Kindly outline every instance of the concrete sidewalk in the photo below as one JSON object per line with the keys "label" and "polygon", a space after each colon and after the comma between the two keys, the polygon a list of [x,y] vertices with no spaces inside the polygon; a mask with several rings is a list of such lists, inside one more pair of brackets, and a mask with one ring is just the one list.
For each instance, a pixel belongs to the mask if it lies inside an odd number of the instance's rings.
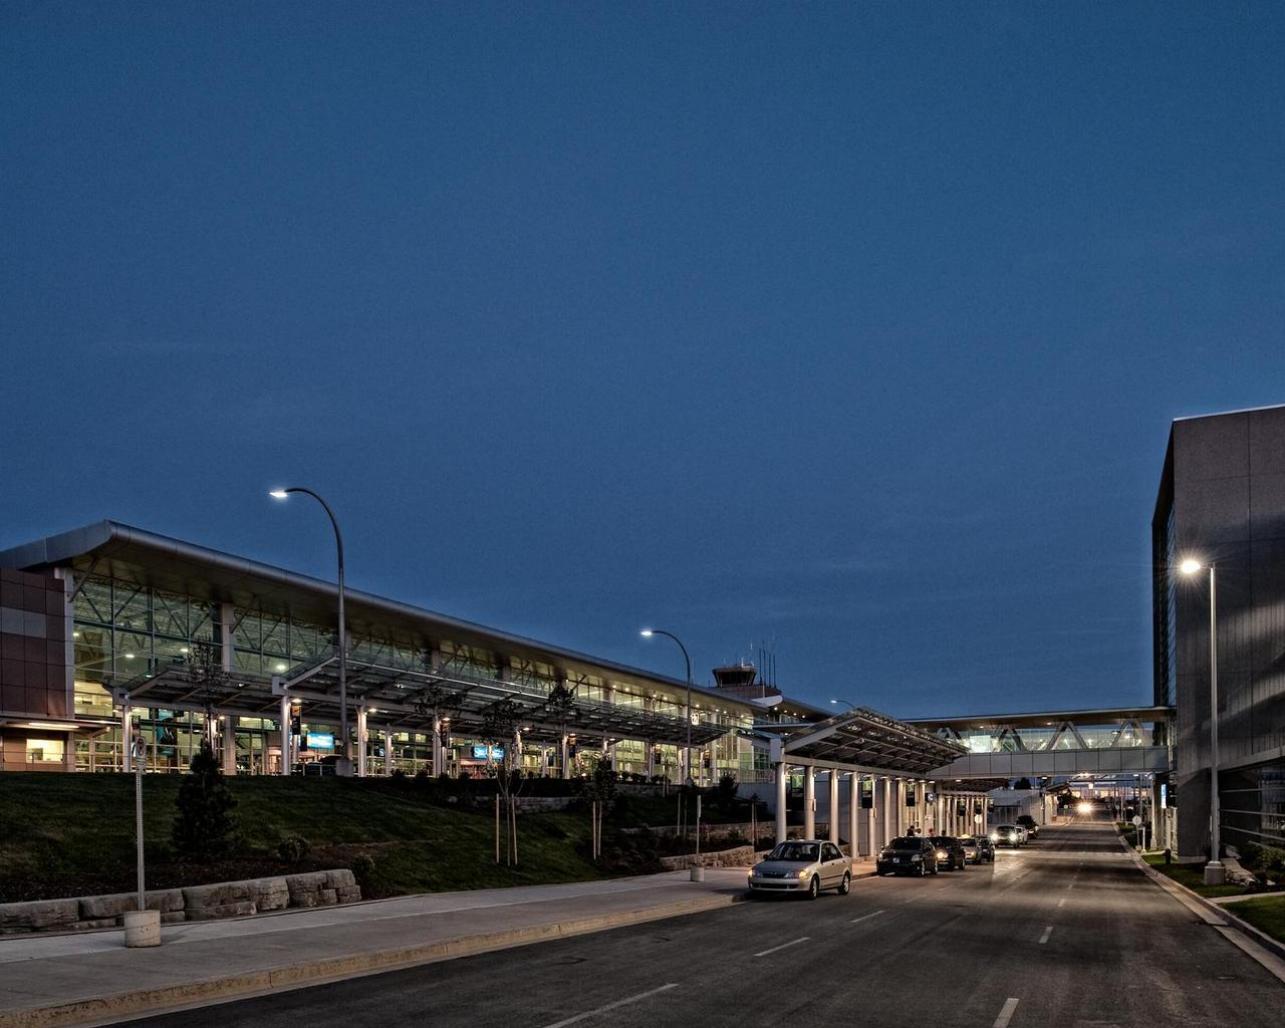
{"label": "concrete sidewalk", "polygon": [[[165,926],[161,948],[126,950],[121,930],[0,940],[0,1026],[89,1024],[177,1006],[219,1001],[713,909],[738,901],[745,894],[745,869],[707,869],[705,883],[690,883],[687,871],[614,880],[423,895],[223,921],[197,922]],[[856,864],[853,877],[873,875],[873,864]]]}

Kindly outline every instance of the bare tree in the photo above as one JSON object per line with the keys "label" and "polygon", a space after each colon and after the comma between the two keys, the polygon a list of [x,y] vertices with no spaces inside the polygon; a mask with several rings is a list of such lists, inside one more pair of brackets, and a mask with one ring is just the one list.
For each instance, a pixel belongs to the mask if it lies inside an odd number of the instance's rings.
{"label": "bare tree", "polygon": [[[575,687],[569,686],[563,681],[557,681],[550,690],[547,698],[543,705],[543,717],[559,726],[560,760],[562,751],[561,745],[567,734],[567,729],[575,710]],[[563,777],[569,777],[567,769],[562,768]]]}
{"label": "bare tree", "polygon": [[433,755],[433,769],[436,774],[442,773],[445,769],[439,766],[442,749],[440,726],[442,722],[451,718],[461,709],[464,697],[463,691],[457,690],[441,680],[434,680],[422,689],[413,700],[413,707],[420,716],[432,718],[436,730],[434,738],[436,749]]}
{"label": "bare tree", "polygon": [[505,861],[508,866],[518,865],[518,852],[516,802],[521,780],[521,769],[515,766],[516,756],[513,745],[521,719],[521,708],[511,698],[503,697],[482,710],[481,738],[491,747],[500,747],[503,755],[494,768],[497,786],[496,863],[499,863],[500,846],[499,837],[500,812],[504,811],[505,833]]}
{"label": "bare tree", "polygon": [[229,676],[223,668],[220,649],[209,642],[198,641],[191,644],[188,658],[189,676],[204,709],[206,741],[212,749],[215,742],[214,732],[215,705],[226,688]]}

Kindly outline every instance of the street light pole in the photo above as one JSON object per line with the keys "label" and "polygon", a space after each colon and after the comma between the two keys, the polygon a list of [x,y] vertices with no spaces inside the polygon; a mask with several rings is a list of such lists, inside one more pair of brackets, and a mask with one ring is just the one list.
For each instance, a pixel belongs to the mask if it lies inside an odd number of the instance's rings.
{"label": "street light pole", "polygon": [[[1207,566],[1209,589],[1209,618],[1210,702],[1210,761],[1211,783],[1210,809],[1211,817],[1211,848],[1210,859],[1203,869],[1204,883],[1208,885],[1225,884],[1225,867],[1221,861],[1219,773],[1218,695],[1217,650],[1217,614],[1216,569],[1212,562]],[[1188,577],[1203,569],[1202,563],[1192,557],[1181,561],[1180,571]]]}
{"label": "street light pole", "polygon": [[831,698],[829,702],[833,705],[845,704],[850,710],[855,709],[857,705],[853,702],[848,700],[837,698]]}
{"label": "street light pole", "polygon": [[694,784],[695,779],[692,773],[691,760],[691,746],[692,685],[691,662],[687,649],[679,638],[669,631],[658,629],[644,629],[640,634],[644,637],[649,638],[658,635],[667,637],[677,644],[683,655],[685,661],[686,675],[686,742],[685,769],[688,784]]}
{"label": "street light pole", "polygon": [[285,500],[291,493],[301,493],[311,496],[322,506],[330,521],[334,532],[337,552],[338,620],[338,676],[340,707],[340,755],[336,765],[336,774],[340,776],[351,776],[352,768],[349,740],[348,710],[346,684],[346,659],[347,645],[345,611],[344,564],[343,542],[338,522],[332,510],[324,498],[311,489],[303,487],[289,487],[273,490],[270,494],[274,499]]}

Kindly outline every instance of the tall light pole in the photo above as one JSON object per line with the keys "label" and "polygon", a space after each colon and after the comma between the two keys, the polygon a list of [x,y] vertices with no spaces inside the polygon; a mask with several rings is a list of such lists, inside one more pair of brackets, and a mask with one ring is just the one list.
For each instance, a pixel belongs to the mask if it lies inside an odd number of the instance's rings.
{"label": "tall light pole", "polygon": [[831,705],[845,704],[850,710],[855,709],[857,705],[853,702],[848,700],[837,698],[831,698],[829,701]]}
{"label": "tall light pole", "polygon": [[694,784],[694,778],[691,765],[691,730],[692,698],[691,693],[692,685],[691,662],[687,649],[679,638],[667,630],[648,628],[642,630],[640,634],[644,637],[663,636],[668,638],[678,645],[684,657],[686,670],[686,754],[685,758],[686,768],[686,776],[688,784]]}
{"label": "tall light pole", "polygon": [[322,506],[330,520],[335,536],[337,551],[338,611],[338,675],[340,706],[340,743],[339,756],[336,766],[336,774],[340,776],[351,776],[352,769],[349,739],[348,711],[346,685],[346,653],[347,647],[345,613],[344,556],[342,537],[338,523],[332,510],[324,498],[311,489],[303,487],[286,487],[272,490],[269,495],[275,499],[285,501],[291,493],[301,493],[311,496]]}
{"label": "tall light pole", "polygon": [[[1217,639],[1216,567],[1211,562],[1207,565],[1209,589],[1210,679],[1210,693],[1211,849],[1210,861],[1204,867],[1204,882],[1208,885],[1224,884],[1225,880],[1225,868],[1220,859],[1221,846],[1220,837],[1219,754],[1218,719]],[[1201,561],[1190,557],[1183,560],[1179,566],[1181,573],[1190,577],[1207,568]]]}

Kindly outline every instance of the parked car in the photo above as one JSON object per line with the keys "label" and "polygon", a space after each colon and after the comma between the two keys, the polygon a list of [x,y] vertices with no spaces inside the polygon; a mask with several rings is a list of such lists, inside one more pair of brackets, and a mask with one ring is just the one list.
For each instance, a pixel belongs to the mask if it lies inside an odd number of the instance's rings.
{"label": "parked car", "polygon": [[937,851],[930,839],[920,836],[896,837],[890,844],[881,851],[876,861],[876,871],[878,875],[895,874],[911,874],[921,876],[938,873]]}
{"label": "parked car", "polygon": [[995,851],[994,846],[986,835],[961,837],[959,841],[964,847],[966,859],[976,864],[993,863],[995,859]]}
{"label": "parked car", "polygon": [[805,894],[812,899],[816,899],[822,889],[834,888],[841,896],[849,893],[851,882],[851,868],[849,859],[831,842],[816,840],[791,840],[778,844],[765,858],[750,869],[748,876],[748,885],[751,895],[770,892]]}
{"label": "parked car", "polygon": [[1006,846],[1018,849],[1024,843],[1024,834],[1021,829],[1014,825],[1007,824],[997,826],[990,835],[990,839],[995,847]]}
{"label": "parked car", "polygon": [[933,836],[929,839],[935,849],[935,855],[938,862],[938,866],[950,871],[965,870],[967,861],[965,850],[959,839],[954,837],[940,836]]}
{"label": "parked car", "polygon": [[1039,832],[1039,826],[1032,815],[1021,815],[1016,818],[1016,825],[1025,829],[1031,838],[1037,837]]}

